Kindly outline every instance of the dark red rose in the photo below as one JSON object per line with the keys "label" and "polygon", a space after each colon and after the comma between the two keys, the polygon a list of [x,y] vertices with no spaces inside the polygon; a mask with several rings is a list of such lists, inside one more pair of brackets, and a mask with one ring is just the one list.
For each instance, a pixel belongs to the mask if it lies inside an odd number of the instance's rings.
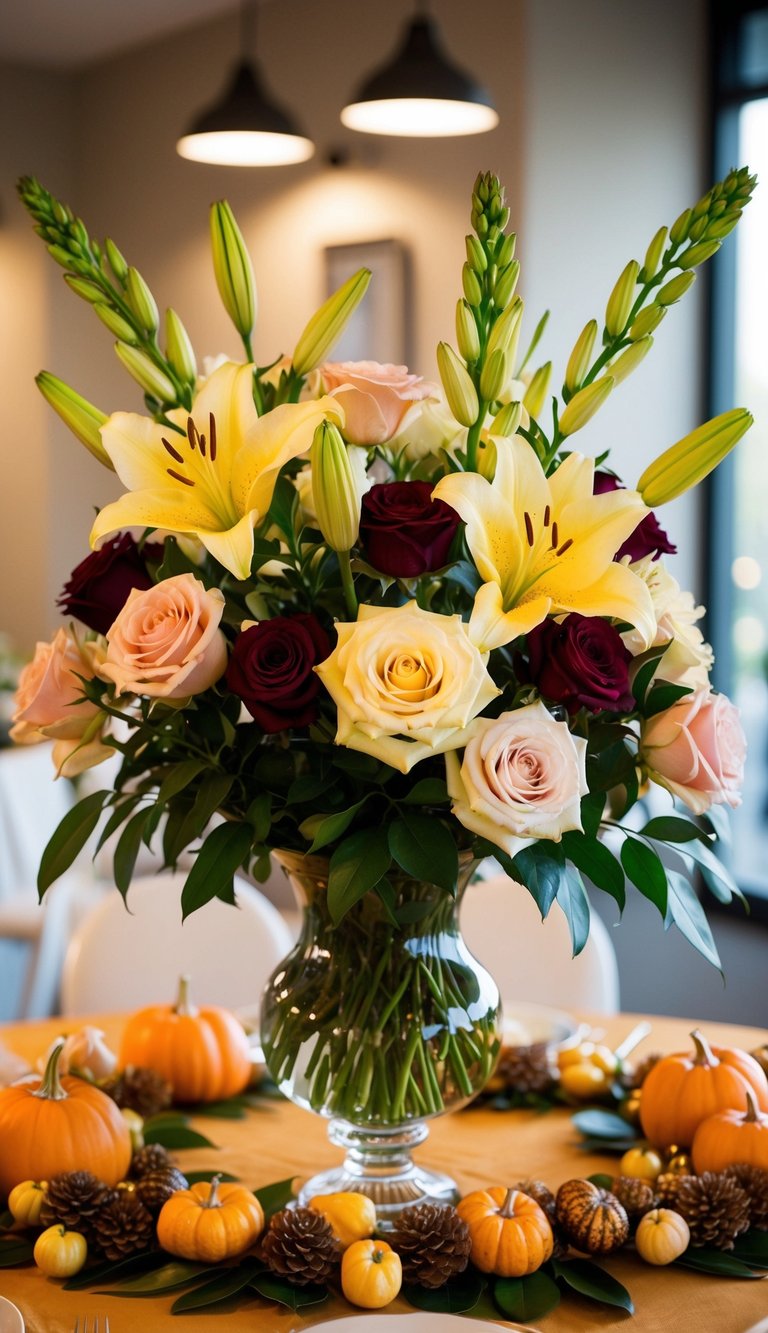
{"label": "dark red rose", "polygon": [[447,561],[449,549],[460,520],[458,514],[443,501],[431,499],[432,484],[423,480],[375,484],[363,497],[360,527],[360,539],[364,557],[378,571],[396,577],[413,577],[441,568]]}
{"label": "dark red rose", "polygon": [[145,545],[142,552],[130,533],[123,533],[106,542],[100,549],[89,554],[72,572],[57,601],[62,614],[73,616],[89,628],[105,635],[124,606],[132,587],[144,591],[152,586],[154,581],[147,571],[146,558],[162,558],[162,546],[158,544]]}
{"label": "dark red rose", "polygon": [[544,621],[528,634],[529,676],[547,700],[564,704],[572,715],[582,706],[594,712],[607,709],[619,712],[631,711],[634,706],[627,670],[632,656],[624,645],[617,630],[604,619],[571,613],[560,623],[550,619]]}
{"label": "dark red rose", "polygon": [[330,654],[331,646],[323,628],[312,614],[298,614],[291,617],[279,616],[259,623],[241,632],[235,642],[226,675],[226,684],[240,699],[264,732],[275,733],[284,729],[306,726],[314,721],[317,714],[316,697],[320,688],[320,679],[313,670],[314,666]]}
{"label": "dark red rose", "polygon": [[[629,555],[631,561],[637,561],[651,554],[655,560],[662,554],[675,554],[678,548],[670,540],[667,534],[661,527],[654,513],[649,513],[639,524],[614,555],[616,562]],[[598,471],[594,474],[593,493],[597,495],[623,488],[617,477],[609,473]]]}

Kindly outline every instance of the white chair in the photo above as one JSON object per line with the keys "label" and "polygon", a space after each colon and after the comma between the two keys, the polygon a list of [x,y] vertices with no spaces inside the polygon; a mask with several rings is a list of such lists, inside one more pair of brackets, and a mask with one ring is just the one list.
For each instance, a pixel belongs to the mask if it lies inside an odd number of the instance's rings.
{"label": "white chair", "polygon": [[573,959],[570,933],[565,916],[555,904],[543,922],[535,902],[526,889],[501,872],[476,881],[466,890],[461,907],[461,930],[472,953],[487,967],[497,984],[507,1011],[514,1012],[515,1002],[532,1002],[567,1010],[581,1010],[604,1014],[617,1013],[619,1006],[619,980],[615,953],[607,928],[593,911],[589,939],[582,952]]}
{"label": "white chair", "polygon": [[276,908],[246,881],[236,879],[236,908],[216,898],[182,922],[180,898],[185,875],[167,873],[134,879],[128,892],[127,909],[117,890],[108,891],[77,928],[66,951],[61,983],[61,1008],[64,1015],[78,1015],[174,1002],[179,975],[188,974],[192,980],[191,992],[194,1003],[218,1004],[231,1008],[255,1008],[268,976],[293,945],[292,934]]}

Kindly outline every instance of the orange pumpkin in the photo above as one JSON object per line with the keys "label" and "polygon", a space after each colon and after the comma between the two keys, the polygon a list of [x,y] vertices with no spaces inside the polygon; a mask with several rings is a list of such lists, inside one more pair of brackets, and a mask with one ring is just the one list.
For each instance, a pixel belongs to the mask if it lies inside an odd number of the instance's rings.
{"label": "orange pumpkin", "polygon": [[121,1045],[120,1062],[123,1067],[130,1065],[151,1068],[164,1077],[172,1086],[174,1099],[179,1102],[206,1102],[234,1096],[245,1088],[251,1075],[251,1062],[248,1041],[242,1026],[231,1012],[218,1006],[196,1008],[189,1000],[189,977],[181,977],[176,1006],[151,1006],[136,1013],[128,1020]]}
{"label": "orange pumpkin", "polygon": [[8,1194],[19,1182],[30,1179],[49,1179],[58,1173],[86,1170],[113,1186],[126,1175],[131,1159],[131,1140],[129,1130],[116,1103],[91,1083],[73,1076],[59,1077],[58,1066],[63,1042],[52,1050],[42,1079],[0,1089],[0,1194]]}
{"label": "orange pumpkin", "polygon": [[164,1204],[157,1219],[157,1237],[162,1248],[175,1255],[192,1260],[215,1262],[241,1254],[257,1239],[264,1226],[264,1214],[260,1203],[253,1193],[237,1183],[222,1183],[216,1175],[210,1182],[199,1182],[187,1189],[177,1190]]}
{"label": "orange pumpkin", "polygon": [[524,1276],[535,1271],[551,1256],[553,1249],[553,1233],[546,1215],[535,1200],[521,1191],[494,1186],[484,1190],[474,1191],[461,1200],[456,1210],[468,1226],[472,1245],[470,1259],[480,1271],[504,1277]]}
{"label": "orange pumpkin", "polygon": [[696,1173],[700,1174],[706,1171],[719,1172],[732,1165],[744,1163],[768,1171],[768,1116],[760,1111],[750,1088],[745,1091],[746,1111],[726,1110],[709,1117],[700,1124],[694,1136],[692,1148],[692,1159]]}
{"label": "orange pumpkin", "polygon": [[735,1048],[711,1048],[702,1034],[697,1029],[691,1034],[695,1049],[693,1053],[679,1053],[662,1058],[651,1070],[643,1084],[640,1108],[640,1119],[644,1135],[655,1145],[663,1147],[674,1143],[686,1147],[691,1144],[698,1125],[708,1117],[722,1110],[743,1108],[745,1101],[745,1090],[750,1087],[762,1111],[768,1111],[768,1079],[756,1060],[746,1052]]}

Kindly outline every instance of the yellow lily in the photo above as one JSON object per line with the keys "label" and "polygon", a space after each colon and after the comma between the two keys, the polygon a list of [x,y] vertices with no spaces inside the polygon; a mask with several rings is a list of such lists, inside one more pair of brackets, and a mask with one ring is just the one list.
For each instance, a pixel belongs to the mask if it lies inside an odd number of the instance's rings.
{"label": "yellow lily", "polygon": [[90,533],[93,548],[106,536],[129,527],[165,529],[178,534],[194,534],[213,557],[241,581],[249,576],[254,546],[254,526],[268,511],[280,467],[309,449],[316,426],[328,417],[343,427],[345,415],[335,399],[327,396],[313,401],[282,405],[259,418],[252,399],[252,366],[227,362],[213,372],[196,395],[190,413],[178,408],[167,414],[178,430],[136,414],[117,412],[101,428],[102,443],[128,493],[101,510]]}
{"label": "yellow lily", "polygon": [[572,452],[548,479],[532,449],[523,439],[496,437],[497,465],[492,483],[478,473],[453,473],[441,478],[433,493],[458,512],[466,525],[466,541],[484,583],[476,594],[469,635],[482,652],[501,646],[536,627],[549,614],[576,612],[586,615],[607,616],[631,623],[650,646],[656,631],[651,597],[645,584],[624,565],[613,562],[613,556],[648,511],[637,492],[624,489],[593,496],[594,460]]}

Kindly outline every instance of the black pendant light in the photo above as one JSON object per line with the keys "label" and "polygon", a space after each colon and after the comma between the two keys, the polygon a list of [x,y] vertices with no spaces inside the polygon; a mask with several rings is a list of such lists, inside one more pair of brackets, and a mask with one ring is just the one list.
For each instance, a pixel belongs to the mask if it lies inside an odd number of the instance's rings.
{"label": "black pendant light", "polygon": [[349,128],[367,133],[415,137],[446,137],[479,133],[495,128],[499,119],[487,90],[471,75],[452,63],[443,49],[437,28],[421,3],[393,59],[370,76],[360,87],[341,113],[342,122]]}
{"label": "black pendant light", "polygon": [[187,131],[177,142],[177,151],[182,157],[199,162],[235,166],[269,166],[301,162],[312,156],[315,147],[291,117],[268,96],[257,68],[248,55],[254,44],[257,0],[243,0],[241,11],[241,60],[234,70],[220,99],[196,117]]}

